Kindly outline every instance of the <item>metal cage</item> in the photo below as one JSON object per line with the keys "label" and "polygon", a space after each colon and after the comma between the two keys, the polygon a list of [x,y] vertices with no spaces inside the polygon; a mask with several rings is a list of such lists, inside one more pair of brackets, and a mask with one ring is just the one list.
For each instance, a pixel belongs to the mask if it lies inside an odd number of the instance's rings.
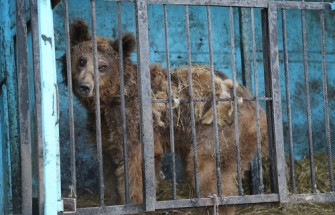
{"label": "metal cage", "polygon": [[[10,0],[0,3],[1,17],[1,33],[0,116],[0,138],[3,144],[0,150],[0,210],[7,214],[55,214],[59,212],[70,214],[128,214],[184,208],[227,206],[263,203],[301,203],[334,202],[334,182],[332,160],[331,121],[328,79],[327,57],[325,26],[325,11],[335,9],[334,3],[326,2],[271,1],[265,0],[241,1],[217,0],[134,0],[120,1],[108,0],[106,4],[113,4],[112,10],[117,14],[117,25],[114,29],[122,47],[121,40],[124,26],[122,24],[122,6],[125,2],[133,5],[134,11],[137,47],[136,54],[139,93],[141,150],[142,156],[143,204],[131,204],[129,194],[127,153],[124,153],[125,205],[105,205],[102,145],[99,94],[99,88],[95,88],[97,172],[99,202],[97,207],[77,208],[76,141],[74,105],[72,92],[69,1],[65,0],[61,3],[64,10],[61,15],[64,21],[65,52],[67,56],[68,84],[68,124],[70,148],[70,160],[60,159],[59,132],[63,130],[59,123],[61,117],[59,103],[60,94],[57,81],[56,59],[55,46],[59,45],[54,38],[52,7],[50,1],[32,0],[16,0],[15,6]],[[253,187],[251,195],[246,195],[243,190],[240,164],[238,123],[235,124],[238,196],[223,196],[221,192],[221,182],[217,179],[218,197],[199,198],[199,185],[196,168],[195,173],[195,198],[177,199],[176,193],[177,179],[177,165],[174,144],[173,122],[170,121],[171,167],[172,171],[172,196],[170,200],[156,200],[153,122],[152,103],[163,103],[168,105],[172,119],[171,72],[168,5],[180,5],[183,9],[185,24],[184,32],[186,44],[185,62],[191,75],[192,53],[192,45],[189,7],[196,6],[204,8],[208,49],[206,53],[212,76],[214,72],[213,35],[217,29],[212,27],[214,23],[211,13],[213,7],[226,8],[229,16],[228,37],[231,62],[231,77],[234,83],[232,100],[234,105],[234,122],[238,121],[236,82],[238,78],[252,92],[252,96],[243,100],[256,102],[257,133],[258,141],[256,158],[252,164],[252,181]],[[311,193],[298,193],[295,181],[294,164],[294,137],[295,127],[293,126],[291,90],[290,52],[287,31],[286,11],[297,10],[301,13],[301,21],[302,82],[305,107],[306,116],[311,189]],[[313,122],[311,102],[309,50],[307,46],[306,13],[311,10],[318,11],[320,34],[319,44],[320,48],[323,111],[324,115],[323,123],[327,158],[330,187],[328,191],[321,193],[317,190],[313,155],[315,150],[313,135]],[[150,55],[150,37],[148,19],[148,8],[152,4],[162,8],[164,62],[168,71],[169,91],[168,99],[153,99],[151,95],[151,86],[149,66],[152,62]],[[258,104],[265,105],[268,129],[271,188],[271,193],[263,193],[264,189],[259,128],[259,115]],[[190,92],[190,99],[183,101],[190,104],[195,169],[197,166],[194,103],[208,99],[214,103],[228,100],[215,97],[214,81],[211,86],[213,94],[211,98],[196,99],[192,97],[192,86]],[[98,65],[96,0],[90,0],[90,11],[95,77],[98,77]],[[123,140],[123,150],[127,151],[125,100],[123,85],[124,80],[123,61],[122,56],[119,61],[120,69],[120,92]],[[61,175],[60,164],[70,166],[70,183],[71,197],[65,198],[61,193]],[[218,146],[217,113],[213,107],[216,152],[217,178],[220,179],[220,150]],[[239,22],[240,52],[235,46],[236,32],[235,19],[237,12],[243,21]],[[240,79],[236,66],[238,60],[241,65],[242,74]],[[285,151],[289,158],[289,167],[285,163]],[[264,84],[260,87],[258,81],[264,77]],[[260,23],[255,23],[255,16],[260,16]],[[257,44],[256,37],[260,37],[262,44]],[[236,59],[237,51],[241,54],[241,59]],[[95,85],[99,86],[99,79],[95,78]],[[262,32],[255,32],[256,26]],[[284,150],[284,141],[288,149]],[[261,63],[263,71],[259,72]],[[259,90],[265,91],[262,95]]]}

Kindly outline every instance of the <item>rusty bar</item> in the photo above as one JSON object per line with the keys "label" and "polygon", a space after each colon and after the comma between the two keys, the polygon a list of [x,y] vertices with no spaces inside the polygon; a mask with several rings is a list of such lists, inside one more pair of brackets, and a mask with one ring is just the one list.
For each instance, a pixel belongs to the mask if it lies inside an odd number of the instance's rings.
{"label": "rusty bar", "polygon": [[[96,214],[108,214],[112,215],[121,214],[132,214],[140,212],[144,212],[143,205],[134,204],[126,207],[122,206],[108,206],[101,208],[97,207],[87,208],[79,208],[76,212],[71,214],[81,215]],[[279,202],[279,194],[268,194],[266,195],[238,196],[223,197],[219,198],[219,205],[239,205],[246,204],[269,203],[275,203]],[[200,198],[198,199],[169,200],[164,201],[160,201],[156,202],[156,210],[164,210],[174,208],[189,208],[210,206],[214,205],[212,198]],[[289,201],[292,203],[296,203],[333,202],[334,200],[334,193],[323,193],[318,195],[312,194],[301,194],[289,195]]]}
{"label": "rusty bar", "polygon": [[286,13],[285,9],[281,9],[282,17],[282,23],[283,41],[284,61],[285,84],[286,92],[286,103],[287,111],[288,127],[289,147],[290,167],[290,171],[291,185],[292,191],[295,195],[296,191],[296,182],[294,170],[294,148],[293,143],[292,122],[291,110],[290,89],[289,69],[288,64],[288,54],[287,41],[286,20]]}
{"label": "rusty bar", "polygon": [[168,94],[169,120],[170,140],[170,147],[172,158],[172,165],[171,163],[172,169],[172,175],[173,173],[172,180],[172,197],[175,201],[176,199],[176,175],[175,158],[175,154],[174,133],[174,121],[173,116],[172,99],[171,78],[170,63],[169,50],[168,29],[168,22],[166,5],[164,3],[163,7],[164,17],[164,29],[165,35],[166,55],[166,68],[167,72],[168,88]]}
{"label": "rusty bar", "polygon": [[37,174],[38,182],[38,214],[43,215],[44,213],[44,190],[43,185],[44,181],[43,162],[43,154],[42,131],[42,114],[41,101],[42,97],[41,92],[41,82],[40,65],[39,63],[40,59],[39,42],[38,21],[37,0],[30,0],[31,27],[32,33],[33,62],[34,78],[34,91],[35,109],[36,113],[35,118],[36,128],[35,132],[36,138],[36,152],[38,153],[37,160],[38,170]]}
{"label": "rusty bar", "polygon": [[238,180],[238,189],[239,195],[243,195],[242,178],[241,167],[240,146],[239,138],[238,117],[238,111],[237,107],[238,99],[236,89],[237,82],[236,79],[236,65],[235,54],[234,33],[234,24],[233,13],[233,9],[231,6],[229,9],[230,30],[231,53],[232,59],[232,70],[233,90],[234,111],[234,121],[235,135],[236,141],[235,139],[236,147],[237,167],[237,171],[238,177],[237,182]]}
{"label": "rusty bar", "polygon": [[250,91],[252,91],[252,74],[251,70],[250,53],[250,46],[249,25],[248,20],[249,16],[248,11],[250,9],[246,8],[238,8],[239,16],[239,29],[241,37],[240,42],[241,49],[242,73],[242,84]]}
{"label": "rusty bar", "polygon": [[[276,194],[269,194],[267,195],[263,195],[241,196],[232,196],[222,197],[218,198],[218,201],[219,205],[225,205],[223,206],[234,205],[250,204],[261,203],[274,203],[279,201],[278,195]],[[209,207],[214,205],[213,199],[209,198],[201,198],[197,199],[186,199],[174,201],[160,201],[156,203],[156,208],[160,210],[164,209],[177,208],[186,208],[205,207],[203,206]]]}
{"label": "rusty bar", "polygon": [[254,10],[252,7],[250,10],[251,25],[252,37],[252,50],[253,62],[254,78],[255,100],[256,122],[257,145],[257,158],[255,159],[257,163],[257,168],[254,169],[258,170],[258,174],[255,174],[259,177],[253,177],[253,183],[257,183],[256,184],[252,184],[257,188],[253,189],[253,194],[259,194],[263,192],[264,188],[263,180],[262,165],[262,153],[261,146],[260,129],[259,108],[259,98],[258,87],[259,89],[258,82],[258,75],[256,51],[255,27],[254,16]]}
{"label": "rusty bar", "polygon": [[305,10],[301,10],[302,33],[303,58],[304,72],[304,81],[305,85],[306,101],[307,116],[308,132],[308,141],[309,145],[310,161],[310,166],[311,174],[310,172],[311,180],[312,193],[316,193],[316,185],[314,165],[314,149],[313,144],[312,125],[311,112],[310,97],[309,84],[308,69],[307,48],[306,24],[305,15]]}
{"label": "rusty bar", "polygon": [[[196,102],[210,102],[213,100],[210,98],[194,98],[193,101]],[[151,101],[153,102],[151,103],[168,103],[168,100],[164,99],[156,99]],[[261,101],[272,101],[272,98],[268,97],[258,97],[258,100]],[[222,101],[233,101],[233,98],[216,98],[216,100],[221,102]],[[248,98],[243,98],[244,101],[256,101],[256,99],[255,97],[252,97]],[[181,103],[185,102],[189,103],[190,101],[190,99],[179,99],[180,104]]]}
{"label": "rusty bar", "polygon": [[[192,5],[197,5],[222,6],[241,7],[250,8],[248,7],[259,8],[267,8],[269,4],[269,0],[249,0],[245,1],[227,0],[209,0],[211,1],[205,0],[177,0],[179,1],[171,0],[148,0],[148,4],[169,4]],[[308,2],[308,3],[293,1],[291,2],[287,1],[283,2],[273,1],[274,6],[280,9],[297,9],[320,10],[334,10],[335,4],[333,3]],[[129,2],[133,2],[136,0],[123,0]],[[107,1],[119,1],[117,0],[104,0]]]}
{"label": "rusty bar", "polygon": [[99,207],[81,208],[77,208],[76,212],[74,213],[70,213],[68,214],[83,215],[102,214],[114,215],[127,214],[136,214],[141,213],[146,211],[144,205],[142,204],[129,204],[131,205],[123,206],[125,205],[109,206]]}
{"label": "rusty bar", "polygon": [[293,203],[291,204],[310,203],[319,203],[334,202],[334,193],[320,193],[316,194],[297,194],[289,195],[288,202]]}
{"label": "rusty bar", "polygon": [[94,80],[95,102],[95,108],[96,126],[97,156],[98,160],[99,180],[99,202],[100,206],[104,206],[104,188],[103,167],[102,150],[101,129],[100,106],[99,85],[99,75],[98,66],[97,45],[96,24],[96,13],[95,0],[90,0],[91,4],[91,8],[92,30],[92,41],[94,65]]}
{"label": "rusty bar", "polygon": [[199,189],[198,166],[197,148],[196,135],[195,125],[194,104],[193,96],[192,83],[192,74],[191,51],[190,36],[189,15],[189,10],[188,5],[185,5],[185,11],[186,29],[187,45],[188,65],[188,76],[189,90],[190,104],[191,120],[192,140],[193,151],[194,161],[194,167],[195,187],[195,198],[199,198],[200,194]]}
{"label": "rusty bar", "polygon": [[334,193],[334,177],[333,173],[332,154],[331,140],[330,133],[330,122],[329,118],[328,101],[328,92],[327,88],[328,88],[327,82],[328,80],[327,76],[326,59],[326,54],[325,33],[325,24],[324,11],[321,10],[320,13],[321,33],[321,44],[322,64],[323,83],[324,99],[324,103],[325,121],[326,135],[327,145],[328,165],[329,176],[330,184],[330,191]]}
{"label": "rusty bar", "polygon": [[[269,34],[268,13],[265,8],[262,11],[262,34],[263,36],[262,40],[263,48],[264,70],[265,92],[265,96],[268,97],[272,97],[271,85],[272,85],[270,65],[270,57]],[[278,191],[278,184],[276,179],[275,181],[276,173],[276,168],[274,168],[275,164],[274,144],[273,123],[274,121],[272,112],[271,107],[271,102],[267,100],[266,104],[266,108],[267,116],[267,123],[269,143],[269,147],[268,152],[269,150],[270,171],[271,191],[275,193],[279,192]]]}
{"label": "rusty bar", "polygon": [[217,187],[217,192],[218,196],[222,195],[221,175],[220,160],[220,147],[218,133],[217,115],[217,111],[216,104],[217,106],[216,97],[216,93],[214,81],[214,66],[213,59],[212,38],[211,17],[210,11],[210,7],[206,5],[207,14],[208,34],[209,57],[210,61],[210,75],[211,93],[212,99],[213,119],[214,139],[215,149],[216,167]]}
{"label": "rusty bar", "polygon": [[26,21],[25,0],[16,0],[16,45],[17,63],[18,85],[19,128],[20,142],[21,173],[21,177],[22,211],[23,214],[32,214],[32,172],[31,143],[30,122],[29,99],[29,83],[28,64],[27,31]]}
{"label": "rusty bar", "polygon": [[290,2],[286,1],[279,1],[273,3],[275,7],[276,7],[279,9],[293,9],[304,10],[302,9],[309,10],[331,10],[332,8],[332,3],[311,2],[307,2],[301,1],[303,2],[294,1]]}
{"label": "rusty bar", "polygon": [[[73,190],[74,195],[76,195],[76,147],[75,138],[74,121],[73,106],[72,81],[71,62],[71,58],[70,37],[69,21],[68,6],[68,0],[64,0],[64,16],[65,22],[66,46],[66,51],[67,73],[67,78],[68,94],[69,116],[70,139],[71,151],[71,182]],[[72,196],[70,197],[74,197],[76,196]]]}
{"label": "rusty bar", "polygon": [[266,103],[266,107],[268,115],[267,116],[269,143],[269,152],[271,164],[271,170],[270,174],[272,183],[271,185],[272,192],[278,193],[281,203],[287,202],[287,194],[286,181],[285,166],[284,143],[282,124],[281,96],[280,89],[279,63],[278,40],[277,36],[278,32],[277,27],[277,9],[274,3],[269,2],[269,9],[262,9],[262,24],[263,44],[264,74],[266,86],[266,91],[265,91],[267,98],[272,96],[273,100]]}
{"label": "rusty bar", "polygon": [[[97,207],[87,208],[81,208],[77,209],[76,213],[71,213],[76,215],[103,214],[115,215],[120,214],[132,214],[142,212],[144,212],[144,208],[143,205],[133,204],[126,207],[122,206],[108,206],[101,208]],[[278,194],[269,194],[267,195],[240,196],[218,197],[219,205],[240,205],[244,204],[267,203],[275,203],[279,201]],[[164,210],[174,208],[190,208],[211,206],[215,205],[212,198],[199,198],[197,199],[189,199],[175,200],[159,201],[155,204],[157,210]]]}
{"label": "rusty bar", "polygon": [[121,6],[121,2],[118,1],[117,4],[118,29],[118,34],[119,38],[118,43],[119,57],[119,61],[120,83],[120,89],[121,105],[122,127],[122,135],[123,149],[124,169],[124,173],[125,199],[125,203],[128,204],[130,203],[129,187],[128,168],[128,157],[127,152],[128,154],[127,139],[126,120],[125,105],[124,84],[124,76],[123,57],[122,36]]}

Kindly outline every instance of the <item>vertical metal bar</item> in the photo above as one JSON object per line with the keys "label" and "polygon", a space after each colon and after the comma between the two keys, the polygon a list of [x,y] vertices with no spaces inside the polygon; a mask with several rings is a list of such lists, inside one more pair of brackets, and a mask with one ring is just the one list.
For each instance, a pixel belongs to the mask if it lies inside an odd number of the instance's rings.
{"label": "vertical metal bar", "polygon": [[5,214],[12,214],[21,212],[19,211],[13,211],[13,205],[20,205],[21,199],[21,195],[13,197],[14,188],[20,190],[21,185],[17,182],[17,187],[13,188],[13,180],[19,181],[20,177],[13,177],[13,169],[18,165],[19,161],[11,162],[11,160],[15,160],[15,157],[12,157],[12,147],[18,146],[18,139],[17,114],[16,91],[15,93],[16,79],[14,67],[14,55],[13,57],[14,49],[13,38],[11,34],[11,30],[10,13],[11,9],[10,0],[0,1],[0,11],[2,11],[0,15],[0,53],[2,53],[0,60],[0,68],[2,75],[0,78],[0,95],[1,93],[3,103],[0,102],[4,111],[1,115],[4,123],[4,129],[0,132],[3,136],[2,140],[3,160],[4,179],[3,183],[0,187],[4,199],[3,206],[0,206],[0,210]]}
{"label": "vertical metal bar", "polygon": [[137,53],[138,71],[137,70],[139,81],[139,96],[140,118],[140,131],[142,151],[142,166],[143,188],[143,195],[146,211],[155,211],[155,202],[156,198],[155,185],[154,156],[153,128],[152,117],[152,109],[151,88],[149,64],[150,64],[149,55],[148,27],[147,6],[147,0],[136,0],[135,4],[136,18]]}
{"label": "vertical metal bar", "polygon": [[64,0],[64,19],[66,38],[66,51],[67,73],[67,78],[68,94],[69,122],[70,134],[71,156],[71,184],[73,191],[74,196],[70,196],[72,197],[76,197],[76,164],[76,151],[75,134],[74,121],[73,106],[72,81],[71,60],[70,36],[69,22],[68,5],[68,0]]}
{"label": "vertical metal bar", "polygon": [[[307,48],[306,28],[305,19],[305,11],[303,8],[301,11],[302,31],[302,36],[303,54],[304,74],[305,89],[306,95],[306,103],[307,113],[308,133],[308,138],[309,146],[310,160],[311,180],[312,193],[316,193],[316,183],[315,179],[314,160],[314,150],[313,146],[312,125],[311,115],[310,98],[309,86],[308,69]],[[301,1],[304,2],[304,0]]]}
{"label": "vertical metal bar", "polygon": [[277,9],[274,3],[270,2],[268,9],[262,9],[262,22],[263,44],[264,72],[266,87],[266,97],[272,97],[272,102],[268,101],[267,104],[267,113],[271,113],[267,115],[268,123],[268,133],[270,142],[269,147],[270,159],[272,159],[271,166],[272,170],[271,179],[273,181],[272,188],[272,192],[278,192],[280,201],[282,203],[287,202],[287,193],[286,182],[285,165],[284,146],[282,122],[281,98],[279,68],[279,60],[277,31]]}
{"label": "vertical metal bar", "polygon": [[128,204],[130,203],[129,189],[128,168],[128,159],[127,152],[128,154],[127,143],[127,139],[126,120],[125,105],[124,84],[124,73],[123,62],[122,31],[121,6],[121,2],[118,1],[117,4],[118,29],[118,33],[119,39],[118,38],[119,61],[120,83],[120,89],[121,105],[122,127],[123,154],[124,164],[124,171],[125,193],[125,203]]}
{"label": "vertical metal bar", "polygon": [[199,188],[198,167],[197,148],[196,137],[195,122],[194,107],[192,81],[192,75],[191,54],[190,34],[189,17],[189,10],[188,5],[185,5],[186,28],[187,45],[188,65],[188,78],[189,90],[190,104],[191,120],[192,140],[193,151],[194,161],[194,167],[195,187],[195,197],[199,199]]}
{"label": "vertical metal bar", "polygon": [[[257,144],[257,157],[256,161],[258,161],[258,167],[256,168],[258,171],[258,178],[254,181],[252,182],[256,182],[258,186],[257,187],[256,193],[259,194],[263,192],[264,188],[263,180],[262,167],[262,153],[261,146],[260,129],[259,108],[258,78],[257,60],[256,51],[256,44],[255,31],[254,10],[252,7],[250,10],[251,21],[252,41],[252,53],[253,59],[254,79],[255,98],[256,124]],[[253,194],[255,194],[254,191]]]}
{"label": "vertical metal bar", "polygon": [[250,41],[248,27],[249,29],[248,16],[248,9],[246,8],[238,8],[240,17],[240,21],[241,47],[242,67],[242,80],[243,84],[248,90],[252,91],[252,76],[250,60]]}
{"label": "vertical metal bar", "polygon": [[168,29],[168,22],[166,4],[163,4],[164,20],[165,39],[166,51],[166,64],[167,64],[166,68],[167,72],[168,88],[168,95],[169,115],[169,120],[170,140],[170,144],[172,159],[172,197],[175,201],[176,199],[176,176],[175,159],[175,155],[174,134],[174,123],[172,105],[172,99],[171,78],[170,63],[169,50]]}
{"label": "vertical metal bar", "polygon": [[42,97],[41,101],[42,117],[42,136],[43,146],[44,188],[45,195],[44,196],[44,214],[57,214],[57,212],[62,210],[62,205],[60,187],[60,163],[59,140],[59,110],[58,91],[56,70],[55,47],[54,39],[53,18],[50,1],[38,0],[38,10],[37,12],[38,16],[39,36],[40,64],[40,69],[41,81],[40,79]]}
{"label": "vertical metal bar", "polygon": [[334,178],[333,171],[332,156],[332,152],[330,132],[329,109],[328,111],[328,94],[327,87],[328,89],[327,83],[328,79],[327,78],[326,57],[325,31],[324,12],[322,9],[320,12],[321,33],[321,43],[322,63],[323,84],[324,98],[324,103],[325,121],[326,133],[327,145],[328,165],[329,176],[330,184],[330,191],[334,193]]}
{"label": "vertical metal bar", "polygon": [[238,182],[238,189],[239,195],[243,195],[242,179],[241,170],[240,149],[239,138],[238,117],[237,103],[238,101],[236,90],[236,84],[237,86],[236,79],[236,67],[235,62],[236,62],[235,58],[235,54],[234,33],[234,24],[233,13],[233,9],[231,6],[229,9],[230,30],[231,53],[232,57],[232,69],[233,89],[234,110],[234,121],[235,135],[236,141],[235,139],[236,147],[237,166]]}
{"label": "vertical metal bar", "polygon": [[104,206],[104,187],[103,168],[102,149],[101,128],[100,100],[99,87],[99,75],[98,66],[97,45],[96,24],[96,11],[95,0],[90,0],[91,4],[91,10],[92,32],[92,44],[94,64],[94,82],[95,102],[95,106],[96,128],[96,132],[97,150],[98,166],[99,164],[98,170],[99,168],[99,204],[100,206]]}
{"label": "vertical metal bar", "polygon": [[[265,8],[262,12],[262,31],[263,39],[262,37],[263,49],[264,70],[265,92],[265,97],[272,97],[272,91],[271,89],[272,85],[270,65],[270,52],[269,33],[268,12]],[[267,123],[269,142],[269,152],[270,168],[270,172],[271,190],[274,194],[278,192],[278,182],[276,179],[275,157],[274,142],[274,133],[273,128],[274,120],[272,110],[272,106],[271,102],[267,101],[266,104],[266,112],[271,114],[267,114]]]}
{"label": "vertical metal bar", "polygon": [[295,195],[296,191],[296,183],[294,169],[294,148],[293,143],[292,122],[291,110],[290,89],[290,81],[289,77],[288,58],[287,40],[286,21],[286,13],[285,9],[281,9],[282,17],[282,25],[283,39],[284,59],[285,84],[286,92],[286,97],[287,101],[286,102],[287,110],[288,128],[289,146],[290,166],[290,174],[292,191]]}
{"label": "vertical metal bar", "polygon": [[16,0],[16,34],[17,62],[18,84],[18,104],[19,110],[20,144],[21,165],[22,203],[22,214],[32,214],[32,171],[31,167],[32,163],[31,156],[31,146],[30,121],[29,100],[28,67],[27,65],[28,61],[27,38],[26,13],[25,15],[25,0]]}
{"label": "vertical metal bar", "polygon": [[214,139],[216,154],[216,168],[217,184],[217,188],[218,196],[222,195],[221,177],[220,160],[220,148],[218,134],[217,116],[216,99],[216,94],[214,80],[214,67],[213,60],[212,39],[211,18],[210,10],[210,6],[206,6],[207,12],[208,35],[209,56],[210,60],[210,76],[211,88],[212,98],[213,118]]}
{"label": "vertical metal bar", "polygon": [[41,92],[41,84],[40,63],[39,65],[40,59],[39,45],[38,28],[38,17],[37,4],[37,0],[30,0],[31,25],[32,34],[33,60],[34,77],[35,109],[36,113],[35,118],[36,127],[35,128],[36,143],[37,161],[38,168],[37,172],[38,182],[38,214],[43,215],[44,213],[43,209],[44,199],[44,195],[43,182],[44,178],[43,174],[43,157],[42,134],[42,114],[41,101],[42,97]]}

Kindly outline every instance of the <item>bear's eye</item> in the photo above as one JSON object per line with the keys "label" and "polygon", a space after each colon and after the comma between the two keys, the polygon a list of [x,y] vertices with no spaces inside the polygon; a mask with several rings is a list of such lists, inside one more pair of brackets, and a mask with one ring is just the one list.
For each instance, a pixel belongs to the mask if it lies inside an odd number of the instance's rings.
{"label": "bear's eye", "polygon": [[104,66],[99,67],[99,71],[101,72],[105,72],[107,67],[105,66],[107,65],[102,65]]}
{"label": "bear's eye", "polygon": [[86,60],[84,59],[79,59],[79,65],[83,67],[84,66],[86,65]]}

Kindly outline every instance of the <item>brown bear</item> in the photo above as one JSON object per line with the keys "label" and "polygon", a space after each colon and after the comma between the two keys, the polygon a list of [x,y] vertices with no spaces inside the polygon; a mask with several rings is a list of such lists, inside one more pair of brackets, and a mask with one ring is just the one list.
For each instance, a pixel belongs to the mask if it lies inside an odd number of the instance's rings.
{"label": "brown bear", "polygon": [[[119,47],[118,40],[112,40],[102,37],[97,37],[99,81],[104,179],[106,187],[106,191],[111,197],[111,204],[124,204],[125,199],[124,178],[124,167],[122,137],[122,125],[120,95],[119,60]],[[193,98],[203,100],[194,102],[194,109],[200,197],[206,197],[217,192],[213,115],[213,104],[208,98],[212,98],[210,79],[210,70],[209,66],[191,65],[192,74]],[[130,54],[135,50],[135,40],[132,34],[128,33],[122,36],[126,127],[130,199],[131,203],[139,203],[143,201],[142,186],[141,149],[139,119],[137,67],[130,59]],[[215,71],[214,80],[216,98],[227,98],[216,103],[221,172],[222,192],[224,196],[238,195],[236,182],[237,174],[237,166],[234,116],[233,95],[233,82],[223,73]],[[82,20],[75,20],[70,26],[71,52],[71,66],[73,90],[81,103],[87,110],[89,118],[89,129],[95,139],[95,114],[94,67],[92,49],[92,42],[87,23]],[[180,155],[184,169],[184,180],[194,186],[194,169],[190,107],[189,97],[188,67],[180,67],[171,71],[171,82],[172,88],[175,152]],[[242,173],[248,169],[257,149],[256,114],[255,101],[244,101],[240,98],[251,97],[250,93],[241,85],[236,82],[236,88],[238,100],[238,120],[241,167]],[[153,103],[154,152],[156,173],[159,172],[162,153],[170,148],[169,115],[168,103]],[[152,99],[168,99],[168,94],[167,70],[156,64],[150,65]],[[260,107],[260,139],[263,151],[267,150],[267,133],[266,116]],[[234,214],[234,207],[220,207],[220,214]],[[67,79],[66,55],[62,56],[62,75]],[[199,214],[207,214],[206,209],[199,210]]]}

